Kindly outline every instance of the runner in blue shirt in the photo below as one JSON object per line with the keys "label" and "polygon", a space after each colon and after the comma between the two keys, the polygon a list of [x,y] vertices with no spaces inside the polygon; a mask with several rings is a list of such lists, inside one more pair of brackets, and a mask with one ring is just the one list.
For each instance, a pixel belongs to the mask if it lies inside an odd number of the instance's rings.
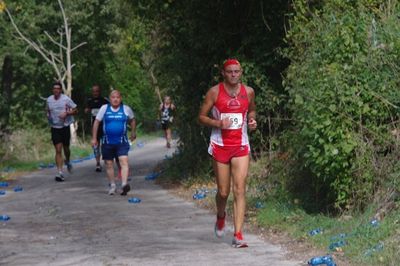
{"label": "runner in blue shirt", "polygon": [[129,106],[122,104],[122,100],[121,93],[117,90],[113,90],[110,94],[110,103],[102,106],[97,115],[92,130],[92,146],[98,146],[97,135],[98,129],[100,122],[103,122],[102,152],[102,155],[105,162],[107,174],[110,184],[109,194],[114,195],[116,191],[115,177],[114,172],[113,161],[115,157],[118,157],[121,166],[122,184],[122,190],[121,195],[126,195],[130,190],[130,186],[127,182],[128,176],[128,152],[130,147],[127,135],[127,125],[131,125],[131,134],[130,138],[132,141],[136,139],[136,122],[134,114],[132,110]]}

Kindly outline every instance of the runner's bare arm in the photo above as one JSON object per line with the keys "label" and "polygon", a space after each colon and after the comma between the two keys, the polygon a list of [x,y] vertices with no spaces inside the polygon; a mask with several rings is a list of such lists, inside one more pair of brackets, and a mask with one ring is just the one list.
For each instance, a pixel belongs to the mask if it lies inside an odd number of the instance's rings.
{"label": "runner's bare arm", "polygon": [[254,91],[251,87],[247,87],[246,85],[246,89],[248,96],[249,101],[248,116],[248,126],[250,130],[254,130],[257,128],[256,115],[255,95]]}
{"label": "runner's bare arm", "polygon": [[198,118],[199,123],[206,126],[220,128],[227,128],[230,126],[231,122],[229,118],[222,120],[218,120],[210,118],[208,115],[216,101],[218,94],[218,86],[214,86],[208,91],[205,97],[205,99],[200,109],[199,115]]}
{"label": "runner's bare arm", "polygon": [[98,145],[97,140],[97,134],[100,122],[99,120],[95,119],[94,124],[93,122],[92,133],[92,138],[91,142],[92,146],[96,146]]}
{"label": "runner's bare arm", "polygon": [[73,108],[67,111],[67,115],[76,115],[78,113],[78,109],[77,108]]}
{"label": "runner's bare arm", "polygon": [[136,139],[136,121],[135,119],[131,119],[130,122],[131,131],[131,135],[130,140],[133,141]]}

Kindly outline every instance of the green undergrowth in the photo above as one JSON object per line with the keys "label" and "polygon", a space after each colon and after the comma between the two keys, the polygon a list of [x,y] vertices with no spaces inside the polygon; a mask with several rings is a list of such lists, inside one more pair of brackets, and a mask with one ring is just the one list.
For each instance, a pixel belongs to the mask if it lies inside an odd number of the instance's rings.
{"label": "green undergrowth", "polygon": [[[348,259],[360,265],[396,265],[400,258],[398,250],[400,242],[400,232],[399,228],[400,220],[400,211],[393,212],[387,216],[376,226],[371,225],[374,208],[372,207],[364,213],[345,216],[338,218],[323,214],[308,214],[302,209],[296,206],[269,199],[262,201],[263,206],[257,215],[257,220],[260,226],[287,232],[296,239],[308,241],[323,251],[321,255],[328,253],[335,254],[335,253],[342,254]],[[346,243],[344,246],[333,251],[329,249],[329,245],[342,240]],[[322,233],[313,236],[309,236],[309,232],[316,229],[321,229]]]}
{"label": "green undergrowth", "polygon": [[[2,172],[2,178],[5,179],[14,175],[18,172],[30,171],[37,170],[41,164],[47,165],[53,163],[54,163],[54,147],[51,141],[50,133],[48,129],[37,129],[33,128],[28,130],[29,129],[16,130],[9,135],[7,140],[0,144],[1,157],[0,164],[0,172]],[[71,160],[87,157],[93,153],[90,143],[90,135],[85,140],[79,139],[79,143],[71,145]],[[137,133],[138,137],[137,142],[146,142],[162,136],[160,132],[145,133],[139,126]]]}
{"label": "green undergrowth", "polygon": [[[366,204],[368,207],[362,210],[351,209],[345,213],[331,212],[327,209],[316,210],[318,203],[313,191],[308,189],[308,185],[305,181],[302,185],[292,186],[294,179],[307,180],[299,176],[305,173],[295,173],[290,170],[290,160],[286,154],[274,154],[271,159],[265,156],[252,163],[248,184],[248,209],[256,213],[256,219],[259,226],[287,233],[296,240],[305,241],[311,244],[321,251],[320,255],[331,254],[339,256],[356,265],[398,265],[400,254],[398,250],[400,243],[400,217],[399,202],[393,202],[391,210],[382,215],[376,215],[381,207],[385,205],[381,202]],[[331,244],[343,241],[345,245],[336,249],[328,249]],[[308,235],[310,231],[319,229],[323,232],[312,236]],[[380,217],[377,226],[371,224],[375,216]]]}

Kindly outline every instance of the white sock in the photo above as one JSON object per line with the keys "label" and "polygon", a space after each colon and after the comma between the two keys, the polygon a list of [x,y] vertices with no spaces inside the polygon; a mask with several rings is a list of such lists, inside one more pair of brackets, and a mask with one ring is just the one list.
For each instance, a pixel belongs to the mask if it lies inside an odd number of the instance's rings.
{"label": "white sock", "polygon": [[127,183],[122,183],[122,187],[124,187],[126,184]]}

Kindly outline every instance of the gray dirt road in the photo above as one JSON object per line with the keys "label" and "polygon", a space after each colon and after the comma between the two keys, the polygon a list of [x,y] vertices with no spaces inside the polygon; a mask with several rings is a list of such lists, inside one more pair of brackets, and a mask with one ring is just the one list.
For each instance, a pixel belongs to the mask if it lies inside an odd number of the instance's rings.
{"label": "gray dirt road", "polygon": [[[245,234],[251,248],[244,249],[234,249],[230,246],[232,231],[223,239],[216,239],[213,234],[214,215],[205,210],[197,208],[192,202],[187,202],[172,195],[150,181],[145,181],[144,176],[172,150],[165,149],[163,140],[159,138],[146,144],[143,148],[130,152],[130,164],[133,169],[133,189],[127,197],[106,195],[107,183],[104,173],[94,173],[93,160],[75,164],[74,173],[63,183],[56,183],[53,178],[54,169],[47,169],[19,178],[17,183],[24,188],[23,192],[16,193],[9,187],[6,195],[0,197],[0,214],[8,214],[11,218],[8,222],[0,222],[0,265],[219,265],[269,265],[273,266],[300,265],[299,262],[285,260],[282,248],[264,242],[255,235]],[[140,197],[143,201],[138,204],[128,203],[128,197]]]}

